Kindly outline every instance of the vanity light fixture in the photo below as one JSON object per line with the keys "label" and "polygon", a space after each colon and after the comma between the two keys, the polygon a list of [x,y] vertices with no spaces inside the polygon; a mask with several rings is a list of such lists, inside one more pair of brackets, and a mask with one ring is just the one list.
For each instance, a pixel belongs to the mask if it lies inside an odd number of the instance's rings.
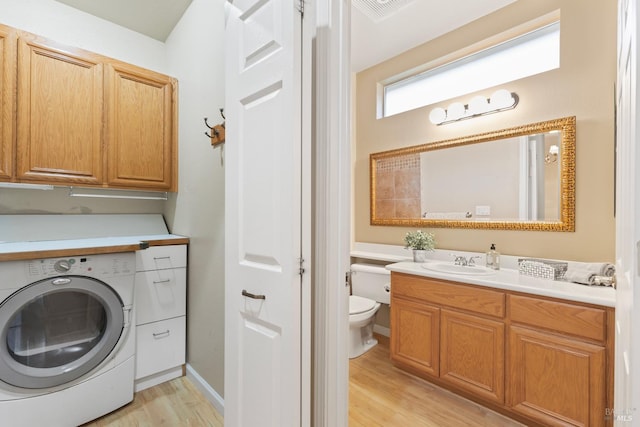
{"label": "vanity light fixture", "polygon": [[429,120],[436,125],[440,125],[466,119],[507,110],[512,109],[518,104],[519,99],[517,95],[505,89],[500,89],[492,94],[490,98],[486,98],[482,96],[477,96],[471,99],[469,103],[465,105],[459,102],[455,102],[449,105],[447,109],[439,107],[433,109],[429,115]]}
{"label": "vanity light fixture", "polygon": [[549,152],[546,154],[544,159],[545,163],[549,164],[557,161],[558,156],[559,152],[559,146],[554,144],[549,147]]}

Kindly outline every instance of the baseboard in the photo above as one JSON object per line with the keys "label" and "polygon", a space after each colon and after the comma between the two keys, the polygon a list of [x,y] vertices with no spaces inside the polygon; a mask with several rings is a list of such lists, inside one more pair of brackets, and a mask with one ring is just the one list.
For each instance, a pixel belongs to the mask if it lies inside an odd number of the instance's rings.
{"label": "baseboard", "polygon": [[207,400],[211,403],[220,414],[224,417],[224,399],[201,377],[190,364],[186,364],[186,375],[194,384],[204,395]]}
{"label": "baseboard", "polygon": [[390,337],[390,328],[374,324],[373,331],[378,334],[388,337]]}
{"label": "baseboard", "polygon": [[182,365],[142,378],[135,381],[135,392],[138,392],[156,385],[163,383],[172,379],[177,378],[183,375]]}

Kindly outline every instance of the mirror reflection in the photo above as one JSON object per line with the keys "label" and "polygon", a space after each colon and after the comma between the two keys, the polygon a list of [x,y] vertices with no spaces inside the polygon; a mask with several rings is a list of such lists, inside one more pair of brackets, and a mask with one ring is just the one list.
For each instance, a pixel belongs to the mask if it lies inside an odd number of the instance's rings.
{"label": "mirror reflection", "polygon": [[514,229],[538,229],[564,231],[572,231],[574,218],[575,116],[500,131],[384,152],[371,154],[371,224],[382,225]]}

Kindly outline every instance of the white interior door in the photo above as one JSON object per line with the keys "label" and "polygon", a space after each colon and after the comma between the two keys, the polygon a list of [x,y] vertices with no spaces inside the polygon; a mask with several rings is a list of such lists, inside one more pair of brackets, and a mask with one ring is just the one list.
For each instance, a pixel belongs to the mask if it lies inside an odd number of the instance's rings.
{"label": "white interior door", "polygon": [[227,0],[225,69],[226,73],[225,220],[225,426],[301,426],[301,359],[300,328],[301,305],[301,66],[301,16],[294,2],[289,0]]}
{"label": "white interior door", "polygon": [[610,414],[618,425],[628,425],[630,421],[636,422],[640,414],[635,412],[640,400],[640,377],[637,371],[634,379],[633,372],[640,369],[640,352],[637,347],[640,342],[640,291],[634,289],[640,282],[638,274],[640,230],[640,151],[638,147],[638,114],[636,104],[640,96],[637,83],[637,63],[639,59],[637,48],[637,27],[638,17],[637,0],[619,0],[618,74],[617,97],[616,214],[616,266],[617,288],[616,319],[615,402]]}

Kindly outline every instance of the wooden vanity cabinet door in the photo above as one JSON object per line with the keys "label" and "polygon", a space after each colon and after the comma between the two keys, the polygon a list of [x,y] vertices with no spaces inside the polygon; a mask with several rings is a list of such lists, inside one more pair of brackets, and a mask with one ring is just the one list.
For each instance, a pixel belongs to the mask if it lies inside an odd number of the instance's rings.
{"label": "wooden vanity cabinet door", "polygon": [[171,191],[175,191],[177,187],[177,84],[174,78],[127,64],[106,64],[106,97],[107,111],[106,132],[108,155],[107,178],[109,187],[116,187]]}
{"label": "wooden vanity cabinet door", "polygon": [[606,366],[606,352],[605,347],[537,330],[511,325],[509,333],[509,405],[513,411],[534,419],[545,425],[554,426],[578,425],[583,426],[605,426],[606,387],[605,382]]}
{"label": "wooden vanity cabinet door", "polygon": [[12,28],[0,25],[0,180],[5,181],[9,180],[13,177],[14,169],[15,117],[14,112],[16,75],[15,73],[17,64],[16,49],[16,32]]}
{"label": "wooden vanity cabinet door", "polygon": [[68,184],[101,184],[103,180],[102,141],[103,70],[99,59],[84,51],[60,46],[51,41],[33,36],[33,38],[20,37],[18,41],[17,132],[17,177],[19,181]]}
{"label": "wooden vanity cabinet door", "polygon": [[393,298],[391,306],[391,358],[393,362],[420,374],[425,374],[437,377],[439,373],[439,358],[440,308],[399,298]]}
{"label": "wooden vanity cabinet door", "polygon": [[468,314],[442,309],[441,313],[440,368],[440,378],[445,381],[459,388],[467,390],[475,395],[500,404],[504,403],[505,395],[504,372],[504,361],[505,327],[503,322],[484,318]]}

